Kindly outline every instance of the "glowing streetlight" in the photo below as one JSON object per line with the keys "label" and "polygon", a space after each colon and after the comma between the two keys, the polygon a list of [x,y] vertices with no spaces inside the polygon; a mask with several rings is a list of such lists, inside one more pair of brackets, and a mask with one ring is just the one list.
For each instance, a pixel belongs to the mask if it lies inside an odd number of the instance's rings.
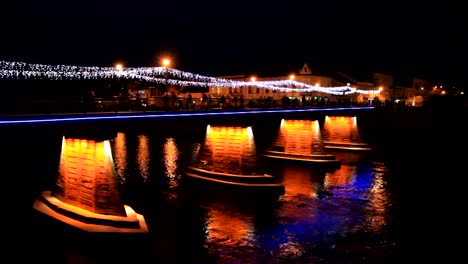
{"label": "glowing streetlight", "polygon": [[115,67],[116,71],[122,71],[123,69],[123,65],[121,64],[117,64]]}
{"label": "glowing streetlight", "polygon": [[166,91],[167,93],[168,85],[168,68],[171,63],[170,59],[166,58],[165,57],[162,61],[162,63],[164,67],[164,71],[165,85]]}
{"label": "glowing streetlight", "polygon": [[168,67],[169,66],[171,62],[170,59],[166,58],[162,60],[162,63],[164,67]]}
{"label": "glowing streetlight", "polygon": [[294,74],[290,74],[289,76],[290,82],[291,80],[290,86],[291,84],[291,88],[294,88],[293,82],[291,82],[295,79],[295,75]]}
{"label": "glowing streetlight", "polygon": [[[249,90],[250,95],[250,99],[254,98],[253,97],[253,87],[255,87],[255,84],[250,86],[250,92]],[[251,82],[256,82],[256,77],[254,76],[253,75],[250,79]]]}

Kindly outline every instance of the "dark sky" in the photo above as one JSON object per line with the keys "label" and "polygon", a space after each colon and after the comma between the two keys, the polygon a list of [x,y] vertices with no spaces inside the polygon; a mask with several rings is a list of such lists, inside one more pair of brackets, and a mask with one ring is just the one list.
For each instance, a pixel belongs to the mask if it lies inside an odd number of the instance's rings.
{"label": "dark sky", "polygon": [[165,1],[55,1],[18,1],[2,6],[0,60],[22,61],[34,63],[94,66],[110,66],[120,61],[129,66],[159,66],[161,57],[167,54],[174,58],[175,68],[207,75],[242,74],[285,75],[298,70],[305,61],[314,69],[335,71],[339,70],[356,76],[361,80],[373,72],[379,72],[407,78],[412,76],[436,81],[466,84],[468,22],[460,2],[457,6],[446,1],[440,2],[426,1],[417,6],[411,1],[339,1],[335,0],[319,1],[252,1]]}

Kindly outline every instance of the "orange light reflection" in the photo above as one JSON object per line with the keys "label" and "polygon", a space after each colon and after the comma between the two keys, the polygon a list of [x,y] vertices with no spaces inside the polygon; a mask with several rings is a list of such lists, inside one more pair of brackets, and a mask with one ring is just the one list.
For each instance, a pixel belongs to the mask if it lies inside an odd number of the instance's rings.
{"label": "orange light reflection", "polygon": [[207,236],[207,243],[213,243],[220,244],[228,246],[247,246],[252,243],[252,241],[255,237],[253,231],[253,224],[245,221],[238,216],[230,214],[227,212],[220,210],[213,209],[208,213]]}
{"label": "orange light reflection", "polygon": [[341,167],[338,169],[332,172],[327,172],[325,178],[324,183],[324,187],[329,188],[336,187],[340,187],[351,184],[355,181],[357,171],[356,170],[356,166],[352,166],[347,164],[342,163]]}
{"label": "orange light reflection", "polygon": [[115,165],[117,176],[119,180],[120,183],[122,184],[126,182],[127,164],[127,153],[126,136],[124,133],[118,132],[116,137],[114,140],[114,148],[113,148],[115,159]]}
{"label": "orange light reflection", "polygon": [[140,173],[140,174],[143,178],[145,182],[148,181],[150,174],[149,170],[150,154],[148,143],[148,137],[145,135],[140,135],[139,134],[138,139],[137,161],[139,167]]}
{"label": "orange light reflection", "polygon": [[321,182],[324,177],[323,172],[311,170],[307,168],[301,167],[292,167],[284,167],[283,171],[281,171],[281,174],[286,175],[283,180],[283,184],[285,185],[285,196],[298,196],[317,197],[317,193],[321,188]]}
{"label": "orange light reflection", "polygon": [[370,205],[372,210],[369,210],[366,219],[367,224],[370,228],[376,232],[379,232],[386,223],[385,215],[388,215],[384,212],[388,206],[389,197],[385,186],[385,181],[383,178],[384,172],[379,170],[385,170],[384,166],[378,167],[374,173],[374,179],[370,193],[369,197],[370,201]]}
{"label": "orange light reflection", "polygon": [[169,184],[171,188],[178,186],[178,178],[176,172],[178,167],[177,160],[178,162],[179,153],[176,142],[174,138],[167,138],[165,143],[163,147],[164,157],[164,162],[166,170],[165,174],[169,179]]}

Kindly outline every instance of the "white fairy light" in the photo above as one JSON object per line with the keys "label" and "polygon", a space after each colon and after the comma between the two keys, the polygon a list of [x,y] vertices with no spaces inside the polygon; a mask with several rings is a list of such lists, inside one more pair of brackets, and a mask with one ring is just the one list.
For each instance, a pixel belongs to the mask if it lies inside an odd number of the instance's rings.
{"label": "white fairy light", "polygon": [[32,64],[21,62],[16,62],[0,61],[0,78],[42,78],[56,80],[89,79],[97,79],[102,78],[106,79],[121,78],[143,80],[151,83],[168,84],[178,86],[184,86],[217,87],[222,88],[251,86],[284,92],[292,92],[303,93],[318,92],[337,95],[345,95],[354,93],[367,94],[378,94],[382,90],[359,90],[348,85],[336,87],[322,87],[299,82],[292,79],[272,81],[235,81],[222,78],[210,77],[165,67],[120,67],[117,69],[114,67],[97,67],[57,65]]}

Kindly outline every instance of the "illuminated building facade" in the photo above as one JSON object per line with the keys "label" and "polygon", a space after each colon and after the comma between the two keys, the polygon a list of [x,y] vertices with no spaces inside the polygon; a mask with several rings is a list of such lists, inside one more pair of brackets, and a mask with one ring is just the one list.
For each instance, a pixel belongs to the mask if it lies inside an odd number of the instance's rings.
{"label": "illuminated building facade", "polygon": [[[241,97],[254,100],[262,99],[270,97],[274,100],[279,100],[284,97],[295,98],[301,99],[304,94],[307,99],[318,98],[323,98],[328,102],[335,102],[345,100],[349,100],[353,102],[367,104],[376,98],[383,100],[389,99],[389,90],[393,83],[393,76],[375,73],[373,83],[358,82],[345,74],[339,74],[339,78],[313,74],[312,70],[306,62],[300,70],[287,76],[265,77],[239,75],[227,76],[221,76],[218,78],[247,82],[245,86],[227,88],[212,86],[209,89],[209,93],[214,97],[219,97],[223,95],[230,98],[237,97]],[[283,81],[290,80],[320,88],[325,88],[324,92],[318,91],[308,92],[304,92],[281,90],[274,90],[253,85],[248,85],[248,83],[271,81]],[[327,87],[341,87],[348,86],[365,92],[363,93],[339,94],[325,92]],[[286,88],[300,88],[291,85]]]}

